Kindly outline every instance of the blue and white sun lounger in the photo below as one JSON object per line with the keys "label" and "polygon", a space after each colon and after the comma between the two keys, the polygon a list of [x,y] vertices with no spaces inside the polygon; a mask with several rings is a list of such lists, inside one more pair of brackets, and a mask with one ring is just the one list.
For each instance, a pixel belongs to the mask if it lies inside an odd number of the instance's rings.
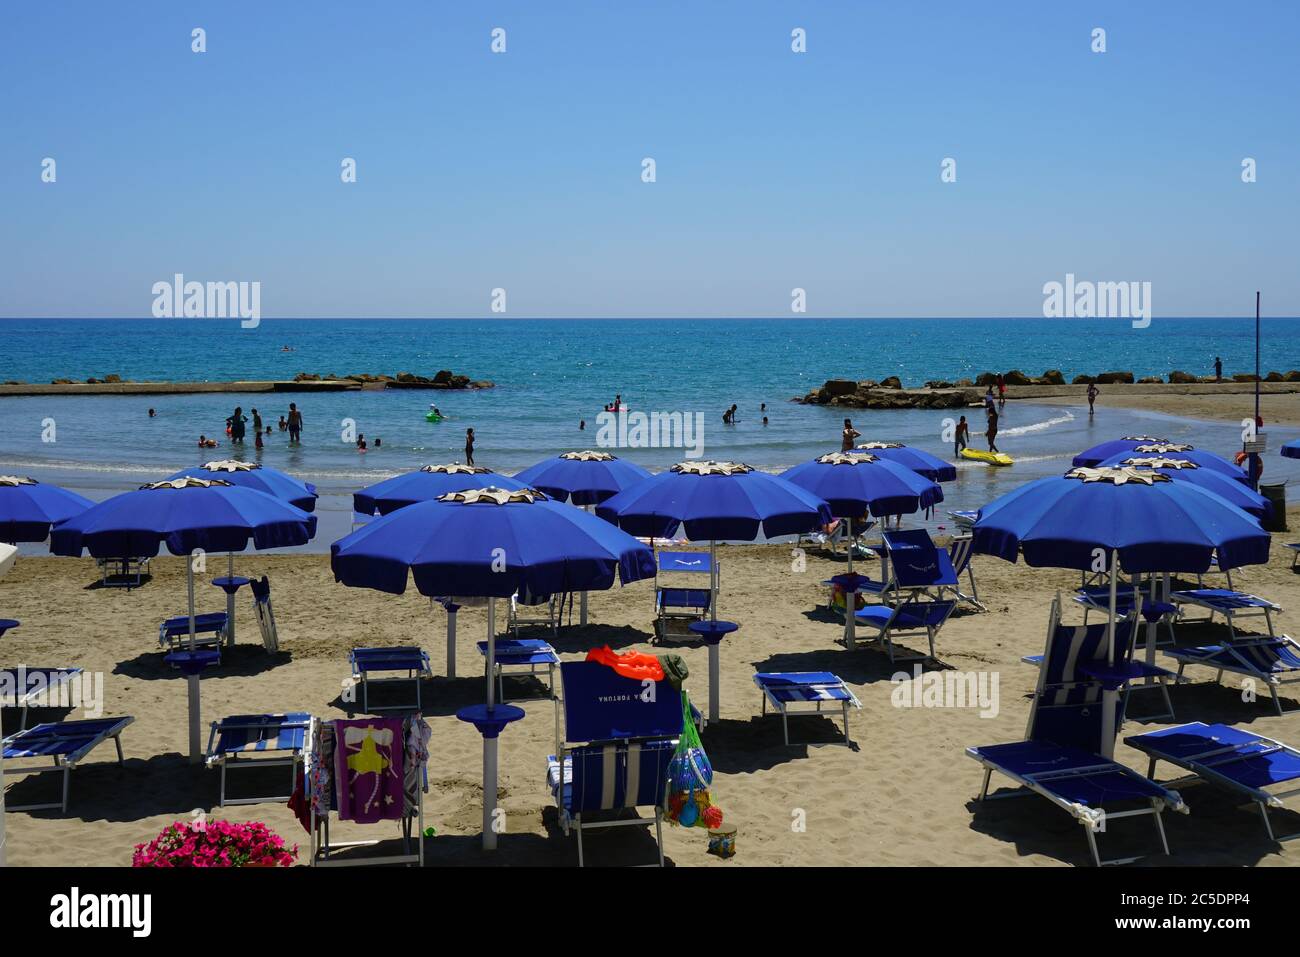
{"label": "blue and white sun lounger", "polygon": [[[958,591],[959,582],[948,553],[936,547],[924,529],[890,531],[883,534],[882,559],[888,559],[887,583],[880,594],[882,604],[857,609],[855,625],[875,629],[875,638],[888,653],[891,663],[898,660],[935,660],[935,637],[958,604],[956,600],[931,597],[931,592],[941,597],[947,590]],[[929,645],[929,655],[895,656],[894,639],[925,634]]]}
{"label": "blue and white sun lounger", "polygon": [[793,705],[814,704],[816,713],[821,713],[824,704],[838,705],[842,713],[845,746],[850,743],[848,727],[849,707],[861,708],[860,702],[839,676],[827,672],[793,672],[789,673],[756,673],[753,680],[762,693],[762,713],[766,715],[766,708],[769,703],[781,715],[785,745],[790,745],[788,730],[788,718]]}
{"label": "blue and white sun lounger", "polygon": [[1180,786],[1201,779],[1244,795],[1257,804],[1270,840],[1283,841],[1300,837],[1299,833],[1276,838],[1268,814],[1268,808],[1285,808],[1284,799],[1300,794],[1300,786],[1279,792],[1268,789],[1300,780],[1300,751],[1272,739],[1222,724],[1195,723],[1126,738],[1126,744],[1150,756],[1148,776],[1153,777],[1158,760],[1162,760],[1191,772],[1190,777],[1168,782],[1168,786]]}
{"label": "blue and white sun lounger", "polygon": [[[656,555],[655,600],[656,630],[661,640],[666,634],[672,620],[701,620],[708,614],[711,603],[711,592],[709,584],[713,567],[711,555],[707,552],[680,552],[658,551]],[[684,587],[680,584],[669,584],[666,576],[673,576],[673,583],[682,580],[676,576],[696,576],[705,575],[705,587]],[[718,562],[718,576],[720,585],[720,562]]]}
{"label": "blue and white sun lounger", "polygon": [[[973,555],[973,535],[965,534],[954,537],[949,548],[948,556],[958,582],[957,586],[949,586],[959,601],[969,603],[979,611],[987,611],[987,607],[979,600],[977,586],[974,578],[972,561]],[[971,590],[970,596],[960,590],[960,578],[964,571],[967,575]]]}
{"label": "blue and white sun lounger", "polygon": [[269,579],[264,575],[260,580],[254,579],[249,583],[254,597],[255,611],[262,637],[264,646],[268,652],[273,654],[278,652],[278,634],[274,614],[271,603]]}
{"label": "blue and white sun lounger", "polygon": [[[504,691],[505,668],[535,676],[539,668],[546,668],[548,696],[554,697],[554,671],[560,660],[554,648],[543,639],[496,639],[495,646],[496,677],[498,684],[498,699],[503,702],[507,700]],[[488,649],[486,641],[479,641],[477,647],[485,662]]]}
{"label": "blue and white sun lounger", "polygon": [[1225,672],[1237,674],[1265,683],[1269,688],[1277,715],[1284,714],[1277,694],[1280,684],[1300,682],[1300,646],[1287,635],[1242,638],[1214,645],[1166,649],[1164,653],[1179,662],[1178,679],[1182,678],[1185,667],[1189,664],[1196,664],[1217,669],[1216,682],[1221,681]]}
{"label": "blue and white sun lounger", "polygon": [[[547,785],[556,801],[561,826],[565,834],[576,830],[579,867],[585,865],[583,829],[619,826],[655,826],[659,867],[663,866],[662,821],[668,767],[682,729],[681,695],[669,681],[645,682],[620,676],[612,669],[596,662],[567,662],[560,665],[563,688],[564,729],[561,733],[557,700],[557,752],[547,760]],[[653,817],[639,817],[636,808],[653,808]]]}
{"label": "blue and white sun lounger", "polygon": [[59,689],[77,675],[82,674],[82,669],[74,667],[67,668],[23,667],[15,669],[0,669],[0,708],[15,708],[20,711],[19,730],[25,729],[28,709],[32,707],[62,707]]}
{"label": "blue and white sun lounger", "polygon": [[[225,611],[197,614],[195,618],[195,641],[196,647],[210,646],[219,647],[225,642],[227,631],[227,616]],[[177,650],[188,646],[189,634],[189,616],[182,615],[166,619],[159,627],[159,645],[173,650]]]}
{"label": "blue and white sun lounger", "polygon": [[1224,615],[1231,639],[1236,639],[1234,619],[1256,616],[1264,617],[1268,634],[1275,634],[1270,614],[1282,611],[1280,606],[1266,599],[1250,594],[1229,589],[1195,589],[1173,592],[1174,602],[1208,609],[1209,615],[1200,621],[1213,621],[1216,613]]}
{"label": "blue and white sun lounger", "polygon": [[59,808],[66,814],[69,799],[70,773],[98,745],[110,739],[116,744],[118,763],[122,764],[124,759],[119,734],[135,719],[128,717],[92,719],[40,724],[33,728],[17,732],[3,739],[2,745],[4,761],[47,758],[52,760],[52,767],[17,766],[5,773],[36,774],[51,771],[61,771],[63,775],[61,799],[55,802],[19,806],[6,803],[9,811]]}
{"label": "blue and white sun lounger", "polygon": [[[1101,860],[1095,834],[1107,828],[1109,821],[1152,814],[1164,853],[1169,854],[1161,816],[1165,808],[1187,812],[1179,795],[1105,756],[1113,745],[1121,717],[1122,701],[1117,697],[1109,708],[1105,691],[1116,690],[1123,680],[1123,639],[1117,633],[1118,655],[1106,656],[1106,625],[1062,626],[1059,622],[1060,598],[1053,605],[1045,656],[1031,710],[1026,742],[967,748],[967,755],[981,763],[985,770],[979,801],[987,800],[991,775],[995,770],[1017,782],[1019,789],[992,797],[1037,793],[1071,815],[1083,826],[1095,864],[1127,863],[1138,858]],[[1111,810],[1115,804],[1125,805],[1123,810]]]}
{"label": "blue and white sun lounger", "polygon": [[[304,748],[311,718],[307,712],[232,716],[212,723],[206,758],[207,768],[219,767],[221,771],[219,806],[261,803],[265,801],[286,802],[290,799]],[[246,767],[290,766],[290,794],[273,796],[226,799],[227,768]]]}
{"label": "blue and white sun lounger", "polygon": [[[936,660],[935,638],[957,604],[956,600],[934,601],[923,601],[911,597],[896,605],[868,605],[855,613],[857,627],[867,627],[876,629],[876,637],[868,640],[879,642],[887,652],[890,662],[917,660]],[[923,635],[927,635],[929,654],[895,655],[894,639]]]}
{"label": "blue and white sun lounger", "polygon": [[[372,647],[354,648],[348,653],[354,682],[360,685],[362,692],[362,709],[364,713],[373,714],[383,711],[400,710],[421,710],[421,684],[423,679],[432,675],[428,654],[419,647],[412,646]],[[390,684],[400,682],[412,682],[415,693],[414,701],[409,704],[400,704],[371,707],[368,701],[368,692],[371,684]],[[405,677],[372,678],[373,673],[390,673],[405,672]]]}

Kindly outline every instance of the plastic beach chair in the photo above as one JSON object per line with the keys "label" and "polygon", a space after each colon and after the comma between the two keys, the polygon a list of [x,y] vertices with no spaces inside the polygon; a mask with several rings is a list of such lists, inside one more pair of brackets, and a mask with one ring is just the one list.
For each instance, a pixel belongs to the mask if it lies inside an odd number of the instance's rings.
{"label": "plastic beach chair", "polygon": [[1182,678],[1185,667],[1190,663],[1217,669],[1216,682],[1220,682],[1225,672],[1237,674],[1262,682],[1269,687],[1276,713],[1280,716],[1283,712],[1278,693],[1279,685],[1300,681],[1300,645],[1287,635],[1240,638],[1217,644],[1194,647],[1167,648],[1164,653],[1179,662],[1178,679]]}
{"label": "plastic beach chair", "polygon": [[837,706],[841,709],[845,746],[850,744],[848,721],[850,707],[861,709],[861,703],[840,677],[828,672],[791,672],[787,673],[755,673],[753,680],[762,693],[762,712],[765,716],[768,703],[782,718],[784,741],[789,746],[788,718],[794,705],[815,705],[815,713],[822,713],[823,705]]}
{"label": "plastic beach chair", "polygon": [[[542,639],[504,639],[498,638],[495,643],[495,677],[498,683],[498,699],[505,702],[504,681],[507,667],[518,676],[525,674],[535,676],[540,669],[546,668],[548,697],[554,697],[554,671],[560,660],[554,648]],[[476,646],[486,662],[488,646],[486,641],[479,641]]]}
{"label": "plastic beach chair", "polygon": [[212,723],[205,764],[210,768],[219,767],[221,771],[219,806],[250,804],[272,801],[287,802],[292,794],[227,799],[227,769],[284,766],[290,766],[290,793],[296,781],[311,717],[307,712],[232,716]]}
{"label": "plastic beach chair", "polygon": [[[560,665],[563,694],[563,732],[560,727],[560,704],[557,700],[557,752],[547,760],[547,784],[557,805],[561,827],[565,835],[576,831],[579,867],[585,864],[583,829],[619,826],[655,826],[658,865],[663,866],[662,821],[668,767],[682,729],[681,695],[669,681],[649,682],[625,677],[597,662],[566,662]],[[654,809],[651,817],[637,816],[637,808]]]}
{"label": "plastic beach chair", "polygon": [[[428,654],[417,646],[399,646],[395,647],[370,647],[354,648],[348,653],[354,683],[359,684],[362,692],[362,711],[368,713],[396,710],[420,710],[422,706],[421,697],[422,679],[432,675]],[[390,684],[408,682],[414,686],[414,701],[410,703],[375,706],[369,706],[368,693],[372,684]],[[390,676],[378,678],[372,675],[386,673]],[[404,676],[393,675],[404,671]]]}
{"label": "plastic beach chair", "polygon": [[1150,756],[1148,777],[1153,777],[1158,761],[1165,761],[1190,772],[1190,776],[1169,782],[1165,786],[1182,786],[1199,779],[1243,795],[1256,803],[1270,841],[1284,841],[1300,837],[1300,833],[1276,837],[1268,813],[1269,808],[1285,808],[1284,799],[1300,795],[1300,786],[1281,791],[1276,788],[1300,781],[1300,751],[1273,739],[1222,724],[1195,723],[1125,738],[1126,744]]}
{"label": "plastic beach chair", "polygon": [[[1107,656],[1104,625],[1074,626],[1059,625],[1059,597],[1052,611],[1050,628],[1025,742],[967,748],[967,755],[981,763],[985,770],[979,801],[1035,792],[1072,816],[1083,826],[1095,865],[1127,863],[1138,858],[1102,860],[1095,835],[1114,821],[1128,817],[1152,815],[1164,854],[1169,850],[1161,816],[1165,809],[1187,812],[1179,794],[1157,784],[1104,755],[1113,745],[1122,716],[1123,699],[1117,696],[1112,709],[1107,707],[1105,691],[1118,689],[1127,679],[1122,650],[1124,642]],[[1019,788],[989,796],[990,779],[994,770],[1011,778]]]}
{"label": "plastic beach chair", "polygon": [[124,763],[120,734],[135,719],[128,717],[90,719],[41,724],[3,738],[3,758],[6,762],[27,759],[52,759],[52,766],[17,766],[6,770],[6,775],[14,773],[33,775],[58,770],[63,776],[60,801],[25,805],[5,804],[9,811],[59,808],[66,814],[69,800],[70,774],[95,747],[111,739],[116,747],[118,764]]}

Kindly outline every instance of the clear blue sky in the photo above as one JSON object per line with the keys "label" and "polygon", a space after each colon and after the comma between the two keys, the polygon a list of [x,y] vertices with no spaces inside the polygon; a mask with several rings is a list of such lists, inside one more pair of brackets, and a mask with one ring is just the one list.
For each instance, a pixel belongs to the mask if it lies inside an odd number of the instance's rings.
{"label": "clear blue sky", "polygon": [[[510,316],[788,316],[791,287],[807,288],[809,316],[987,316],[1040,314],[1043,283],[1054,279],[1151,280],[1155,315],[1247,315],[1261,287],[1267,315],[1300,315],[1295,231],[1300,218],[1300,3],[1279,2],[721,2],[262,2],[258,0],[73,0],[51,4],[6,3],[0,15],[0,316],[148,316],[152,284],[177,272],[198,280],[261,280],[264,316],[486,316],[492,287],[506,288]],[[356,158],[359,182],[340,183],[341,158]],[[1242,157],[1258,160],[1258,183],[1240,182]],[[940,183],[940,160],[957,159],[957,183]],[[492,28],[507,30],[507,54],[489,52]],[[191,53],[191,28],[206,28],[208,52]],[[792,28],[806,28],[808,53],[790,52]],[[1090,52],[1092,28],[1106,28],[1108,52]],[[57,160],[57,184],[39,181],[45,156]],[[658,182],[641,183],[641,159],[656,159]]]}

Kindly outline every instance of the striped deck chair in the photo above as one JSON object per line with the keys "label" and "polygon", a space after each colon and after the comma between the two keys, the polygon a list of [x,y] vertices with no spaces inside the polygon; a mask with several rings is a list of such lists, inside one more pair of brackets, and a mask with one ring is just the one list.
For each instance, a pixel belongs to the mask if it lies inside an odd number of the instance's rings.
{"label": "striped deck chair", "polygon": [[782,718],[785,745],[789,746],[788,719],[792,706],[799,704],[814,704],[816,713],[821,713],[824,703],[841,708],[844,733],[844,745],[850,745],[848,721],[850,707],[861,709],[861,703],[840,677],[828,672],[796,672],[792,673],[755,673],[753,680],[762,693],[762,712],[765,716],[769,702]]}
{"label": "striped deck chair", "polygon": [[[967,748],[967,755],[981,763],[985,770],[979,801],[1036,793],[1073,816],[1084,829],[1095,865],[1127,863],[1139,858],[1101,859],[1095,834],[1105,830],[1109,822],[1130,817],[1152,815],[1164,854],[1168,848],[1161,815],[1166,808],[1187,813],[1179,794],[1151,781],[1110,758],[1122,715],[1122,698],[1107,698],[1127,680],[1122,658],[1125,641],[1117,631],[1116,648],[1107,656],[1106,625],[1060,626],[1060,596],[1052,605],[1047,643],[1024,742]],[[1010,778],[1019,786],[1013,791],[989,795],[990,778],[994,770]]]}
{"label": "striped deck chair", "polygon": [[274,614],[271,603],[269,579],[263,575],[260,581],[255,579],[249,583],[254,597],[255,611],[261,632],[264,646],[268,652],[273,654],[278,652],[278,636]]}
{"label": "striped deck chair", "polygon": [[1196,664],[1217,669],[1216,683],[1221,681],[1225,671],[1263,682],[1270,690],[1276,712],[1280,717],[1283,711],[1278,695],[1279,685],[1300,681],[1300,645],[1287,635],[1242,638],[1213,645],[1166,649],[1164,653],[1179,662],[1178,679],[1182,678],[1185,667],[1189,664]]}
{"label": "striped deck chair", "polygon": [[1270,841],[1285,841],[1300,837],[1300,833],[1276,837],[1268,813],[1269,808],[1285,808],[1284,799],[1300,795],[1300,788],[1294,787],[1284,791],[1268,789],[1300,782],[1300,751],[1275,740],[1222,724],[1208,725],[1196,721],[1190,724],[1127,738],[1125,743],[1149,756],[1148,777],[1153,777],[1157,762],[1162,760],[1189,771],[1190,775],[1177,781],[1167,782],[1167,786],[1181,786],[1199,779],[1242,794],[1257,804]]}
{"label": "striped deck chair", "polygon": [[[958,579],[958,585],[951,589],[959,601],[969,603],[979,611],[987,611],[987,607],[979,600],[976,582],[974,577],[972,561],[973,555],[973,536],[968,534],[954,537],[949,548],[949,557],[954,571]],[[972,594],[966,595],[961,591],[959,582],[963,572],[967,575]]]}
{"label": "striped deck chair", "polygon": [[[305,745],[311,717],[307,712],[232,716],[212,723],[206,757],[206,767],[219,767],[221,771],[219,798],[219,806],[251,804],[267,801],[286,802],[290,799]],[[290,794],[227,799],[227,768],[248,767],[290,766]]]}
{"label": "striped deck chair", "polygon": [[[565,662],[560,666],[563,689],[563,733],[560,728],[561,703],[557,700],[556,753],[547,759],[547,786],[556,802],[562,833],[576,832],[579,867],[585,864],[583,829],[622,826],[655,826],[658,865],[663,867],[662,822],[668,767],[682,729],[682,696],[669,681],[647,682],[621,676],[604,664],[585,662]],[[653,808],[653,817],[639,817],[637,808]]]}
{"label": "striped deck chair", "polygon": [[61,800],[53,802],[24,805],[6,804],[9,811],[60,808],[63,813],[67,813],[70,785],[70,774],[93,749],[111,739],[116,747],[119,766],[124,761],[120,738],[121,731],[133,722],[133,717],[90,719],[40,724],[33,728],[17,732],[3,739],[0,749],[6,762],[27,759],[52,759],[53,766],[17,766],[5,773],[36,774],[52,771],[63,772]]}

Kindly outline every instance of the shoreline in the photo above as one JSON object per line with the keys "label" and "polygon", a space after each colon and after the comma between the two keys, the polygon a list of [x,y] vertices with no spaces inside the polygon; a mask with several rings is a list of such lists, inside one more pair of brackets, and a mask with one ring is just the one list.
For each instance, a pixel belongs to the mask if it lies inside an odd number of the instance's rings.
{"label": "shoreline", "polygon": [[[1239,422],[1254,415],[1254,383],[1223,383],[1214,384],[1165,385],[1115,384],[1099,386],[1101,392],[1096,401],[1097,409],[1112,408],[1150,412],[1203,422]],[[1264,421],[1264,432],[1273,427],[1300,427],[1300,384],[1260,383],[1260,414]],[[1029,400],[1047,405],[1086,409],[1085,386],[1057,387],[1009,387],[1007,391],[1008,400]],[[1287,440],[1281,437],[1275,444],[1279,446]]]}

